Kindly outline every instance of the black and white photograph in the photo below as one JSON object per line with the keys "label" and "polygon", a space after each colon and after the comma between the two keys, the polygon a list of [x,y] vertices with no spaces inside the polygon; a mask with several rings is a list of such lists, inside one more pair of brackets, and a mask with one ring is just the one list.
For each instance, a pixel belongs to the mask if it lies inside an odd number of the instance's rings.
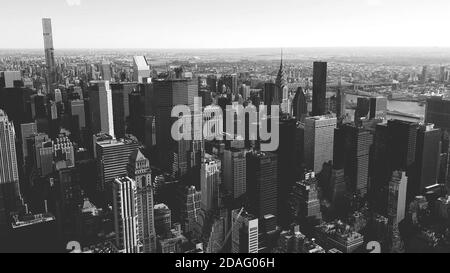
{"label": "black and white photograph", "polygon": [[168,266],[165,272],[232,271],[245,268],[261,272],[278,272],[296,260],[315,253],[367,254],[450,253],[450,0],[189,0],[2,0],[0,4],[0,188],[0,253],[58,253],[149,254],[146,260]]}

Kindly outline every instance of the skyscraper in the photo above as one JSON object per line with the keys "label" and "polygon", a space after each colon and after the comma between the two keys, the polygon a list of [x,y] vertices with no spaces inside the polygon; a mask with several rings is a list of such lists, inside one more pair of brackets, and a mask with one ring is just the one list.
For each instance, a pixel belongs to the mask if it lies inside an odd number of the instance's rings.
{"label": "skyscraper", "polygon": [[98,190],[102,191],[108,190],[108,185],[117,177],[121,177],[127,175],[127,164],[128,164],[130,155],[138,148],[138,144],[136,140],[129,137],[127,138],[117,140],[113,139],[99,141],[96,143],[97,163],[98,168],[99,172]]}
{"label": "skyscraper", "polygon": [[70,111],[72,116],[77,116],[78,118],[78,128],[81,129],[86,127],[85,104],[84,106],[84,100],[72,100],[71,103],[71,107]]}
{"label": "skyscraper", "polygon": [[[253,151],[247,153],[247,190],[249,202],[249,211],[257,217],[263,222],[264,216],[272,216],[276,217],[278,214],[277,200],[278,202],[278,175],[277,170],[278,166],[277,161],[277,155],[272,153],[266,152]],[[267,232],[275,229],[275,226],[267,226],[267,223],[264,223]]]}
{"label": "skyscraper", "polygon": [[384,119],[386,118],[387,106],[387,98],[385,97],[380,96],[376,97],[370,98],[370,109],[369,118],[372,119]]}
{"label": "skyscraper", "polygon": [[418,123],[410,122],[399,120],[388,120],[388,142],[390,171],[397,170],[409,171],[413,164],[415,160],[416,152],[416,144]]}
{"label": "skyscraper", "polygon": [[[129,101],[130,94],[137,88],[137,83],[114,83],[110,85],[112,92],[113,115],[115,135],[119,138],[124,136],[126,132],[126,121],[130,114],[130,109],[133,111],[143,111],[143,109],[131,109]],[[137,105],[133,105],[135,108],[143,106]],[[142,96],[139,96],[140,101]]]}
{"label": "skyscraper", "polygon": [[303,179],[295,184],[292,195],[291,200],[291,204],[294,214],[294,218],[303,220],[307,218],[314,218],[317,220],[321,220],[322,217],[320,207],[320,201],[318,197],[318,190],[317,179],[314,172],[309,172],[311,173],[306,173]]}
{"label": "skyscraper", "polygon": [[[291,117],[284,117],[280,119],[279,128],[279,145],[276,152],[277,156],[278,168],[277,172],[278,174],[278,182],[277,186],[278,196],[278,209],[281,213],[287,211],[288,207],[288,197],[296,181],[296,168],[298,165],[297,159],[294,147],[296,146],[296,138],[297,120]],[[282,213],[278,215],[279,219],[279,222],[283,224],[288,224],[287,213]]]}
{"label": "skyscraper", "polygon": [[259,247],[259,243],[258,239],[259,235],[259,223],[258,218],[250,214],[245,211],[241,211],[237,209],[232,211],[232,236],[231,253],[258,253]]}
{"label": "skyscraper", "polygon": [[294,96],[293,103],[292,101],[293,112],[293,116],[299,121],[303,121],[304,119],[307,115],[308,111],[307,110],[307,102],[306,95],[302,87],[298,87],[298,88]]}
{"label": "skyscraper", "polygon": [[112,79],[112,70],[111,63],[106,61],[103,61],[100,65],[101,79],[105,81],[111,81]]}
{"label": "skyscraper", "polygon": [[140,249],[138,233],[138,217],[137,194],[136,182],[129,177],[115,178],[112,184],[113,199],[114,226],[115,234],[115,243],[118,250],[124,253],[139,253]]}
{"label": "skyscraper", "polygon": [[133,59],[133,81],[140,82],[138,83],[142,83],[144,82],[144,78],[150,78],[150,67],[145,56],[134,56]]}
{"label": "skyscraper", "polygon": [[198,96],[198,81],[194,80],[157,80],[153,82],[153,88],[154,96],[158,98],[157,110],[155,108],[156,116],[156,140],[158,151],[158,161],[161,166],[160,167],[167,171],[171,171],[173,160],[173,151],[177,148],[174,141],[171,136],[171,129],[172,121],[176,120],[176,118],[172,118],[171,115],[172,107],[176,105],[184,105],[193,106],[194,102],[194,97]]}
{"label": "skyscraper", "polygon": [[416,153],[414,167],[408,177],[409,178],[408,185],[408,196],[413,197],[420,194],[424,188],[436,184],[438,178],[440,163],[439,165],[441,146],[441,129],[435,129],[433,124],[425,124],[420,126],[417,132]]}
{"label": "skyscraper", "polygon": [[0,184],[13,183],[17,183],[18,185],[19,179],[18,168],[16,154],[15,136],[15,131],[13,123],[9,120],[7,115],[4,111],[0,109],[0,173]]}
{"label": "skyscraper", "polygon": [[223,166],[224,170],[224,179],[225,187],[230,194],[233,198],[237,198],[246,193],[246,160],[245,151],[231,148],[224,151],[224,162]]}
{"label": "skyscraper", "polygon": [[319,173],[322,169],[323,164],[333,160],[334,131],[337,120],[335,117],[321,116],[317,116],[313,117],[309,117],[305,119],[304,146],[304,159],[307,168],[314,171],[315,173]]}
{"label": "skyscraper", "polygon": [[345,172],[345,176],[348,180],[349,191],[362,193],[360,194],[364,195],[368,192],[369,168],[369,154],[373,140],[373,136],[370,131],[352,124],[345,124],[336,130],[334,148],[334,160],[335,166],[339,169],[344,168]]}
{"label": "skyscraper", "polygon": [[277,98],[278,98],[277,104],[281,104],[281,111],[284,113],[288,113],[289,105],[289,101],[288,99],[289,93],[287,85],[287,81],[285,72],[283,64],[283,59],[281,54],[280,66],[275,82],[277,94]]}
{"label": "skyscraper", "polygon": [[90,111],[91,115],[90,119],[92,123],[92,134],[102,133],[106,133],[114,137],[115,136],[114,127],[113,111],[112,94],[110,87],[109,81],[90,81],[89,92]]}
{"label": "skyscraper", "polygon": [[202,193],[197,190],[195,186],[190,186],[184,188],[181,192],[180,197],[181,203],[181,212],[183,232],[186,234],[189,234],[194,231],[194,225],[199,222],[201,215],[201,197]]}
{"label": "skyscraper", "polygon": [[210,211],[219,208],[219,186],[221,183],[221,161],[217,159],[210,158],[206,157],[201,165],[201,172],[200,176],[201,184],[201,205],[202,209],[206,211]]}
{"label": "skyscraper", "polygon": [[47,91],[48,93],[50,89],[50,85],[56,83],[56,64],[54,54],[52,31],[51,19],[49,18],[43,18],[42,21],[44,44],[44,45],[47,72]]}
{"label": "skyscraper", "polygon": [[404,219],[406,212],[406,198],[408,179],[405,172],[398,171],[394,171],[392,175],[391,181],[389,183],[388,211],[388,214],[391,225],[397,225]]}
{"label": "skyscraper", "polygon": [[434,97],[427,99],[425,114],[425,122],[434,124],[438,128],[450,132],[450,100],[444,99],[441,97]]}
{"label": "skyscraper", "polygon": [[345,116],[346,114],[346,95],[342,87],[341,79],[339,79],[338,88],[336,92],[336,117],[339,119]]}
{"label": "skyscraper", "polygon": [[154,215],[153,206],[154,208],[153,190],[150,165],[149,161],[138,148],[130,155],[127,168],[128,176],[136,182],[137,213],[138,227],[138,237],[143,246],[144,253],[154,253],[156,250],[156,234],[154,224]]}
{"label": "skyscraper", "polygon": [[326,114],[326,95],[327,73],[327,62],[314,62],[313,67],[313,91],[312,114],[314,116],[320,116]]}
{"label": "skyscraper", "polygon": [[8,117],[4,111],[0,109],[0,229],[6,222],[7,213],[14,211],[16,208],[17,202],[20,198],[19,178],[17,158],[16,159],[15,131],[13,123],[9,121]]}
{"label": "skyscraper", "polygon": [[27,158],[29,154],[27,142],[27,138],[37,133],[37,126],[35,122],[31,123],[29,123],[21,124],[21,136],[22,152],[23,160],[22,164],[25,164]]}

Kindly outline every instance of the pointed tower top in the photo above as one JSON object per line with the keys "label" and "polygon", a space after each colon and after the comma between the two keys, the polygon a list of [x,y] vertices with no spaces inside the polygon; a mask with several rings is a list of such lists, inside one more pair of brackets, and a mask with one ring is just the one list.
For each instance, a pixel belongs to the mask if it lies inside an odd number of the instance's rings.
{"label": "pointed tower top", "polygon": [[129,162],[132,163],[138,162],[140,161],[147,160],[147,159],[141,151],[140,149],[137,149],[133,152],[132,152],[129,158]]}
{"label": "pointed tower top", "polygon": [[277,77],[275,82],[278,87],[283,88],[285,85],[286,87],[286,78],[283,65],[283,51],[281,48],[281,54],[280,67],[278,72]]}

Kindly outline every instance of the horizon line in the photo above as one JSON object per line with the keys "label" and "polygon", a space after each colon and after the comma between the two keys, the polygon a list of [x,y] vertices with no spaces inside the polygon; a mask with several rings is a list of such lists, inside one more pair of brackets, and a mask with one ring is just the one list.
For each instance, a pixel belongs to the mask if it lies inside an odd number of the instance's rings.
{"label": "horizon line", "polygon": [[[298,46],[276,47],[150,47],[146,48],[136,47],[137,48],[130,47],[104,48],[100,47],[96,48],[89,48],[83,47],[75,48],[63,47],[54,49],[55,51],[60,50],[228,50],[251,49],[277,49],[275,50],[284,49],[342,49],[351,48],[374,49],[402,49],[406,48],[411,49],[450,49],[450,46],[367,46],[361,45],[363,46]],[[0,50],[42,50],[45,48],[25,48],[1,48],[0,46]]]}

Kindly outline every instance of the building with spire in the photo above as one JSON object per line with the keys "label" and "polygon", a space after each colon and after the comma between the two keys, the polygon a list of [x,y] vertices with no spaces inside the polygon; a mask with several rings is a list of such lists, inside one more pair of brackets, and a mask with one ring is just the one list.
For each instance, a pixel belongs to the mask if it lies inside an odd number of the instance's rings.
{"label": "building with spire", "polygon": [[283,53],[281,50],[281,55],[280,66],[275,83],[276,87],[277,96],[279,100],[279,101],[275,103],[281,103],[281,111],[284,113],[289,113],[289,94],[287,84],[286,76],[283,64]]}

